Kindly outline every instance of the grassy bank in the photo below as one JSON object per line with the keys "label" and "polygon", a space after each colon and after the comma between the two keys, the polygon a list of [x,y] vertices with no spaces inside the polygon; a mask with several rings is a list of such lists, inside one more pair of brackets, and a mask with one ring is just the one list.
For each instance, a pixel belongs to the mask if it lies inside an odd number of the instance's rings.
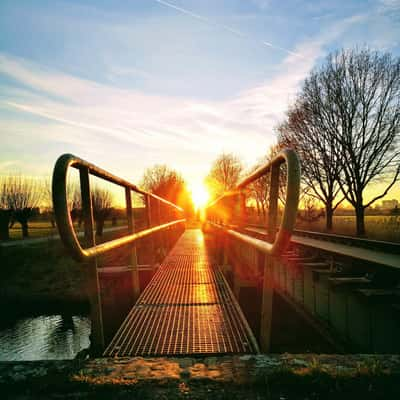
{"label": "grassy bank", "polygon": [[71,259],[59,240],[53,240],[47,242],[29,246],[0,247],[0,254],[2,278],[0,282],[0,302],[12,304],[12,308],[16,309],[20,306],[26,307],[35,304],[41,304],[50,307],[58,303],[85,303],[86,299],[84,280],[83,266]]}
{"label": "grassy bank", "polygon": [[[49,239],[43,242],[29,245],[4,247],[0,246],[0,256],[2,277],[0,281],[0,303],[13,305],[7,309],[16,312],[19,308],[46,309],[59,308],[65,305],[85,305],[87,302],[85,278],[87,265],[74,261],[64,247],[60,240],[54,239]],[[111,254],[97,259],[97,266],[122,266],[130,264],[130,256],[129,245],[118,249]],[[137,244],[138,264],[148,264],[152,261],[149,252],[149,243],[147,239],[142,239]],[[95,239],[97,243],[110,240],[126,234],[126,230],[122,229],[114,232],[107,232],[100,238]]]}

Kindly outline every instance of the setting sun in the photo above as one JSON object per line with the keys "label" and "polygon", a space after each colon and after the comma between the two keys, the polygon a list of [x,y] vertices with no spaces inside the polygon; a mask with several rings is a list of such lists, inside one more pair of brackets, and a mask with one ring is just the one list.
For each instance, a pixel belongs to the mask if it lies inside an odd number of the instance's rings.
{"label": "setting sun", "polygon": [[196,184],[192,186],[191,187],[191,194],[194,205],[196,209],[197,210],[205,206],[207,202],[209,199],[209,194],[207,190],[203,184],[199,183]]}

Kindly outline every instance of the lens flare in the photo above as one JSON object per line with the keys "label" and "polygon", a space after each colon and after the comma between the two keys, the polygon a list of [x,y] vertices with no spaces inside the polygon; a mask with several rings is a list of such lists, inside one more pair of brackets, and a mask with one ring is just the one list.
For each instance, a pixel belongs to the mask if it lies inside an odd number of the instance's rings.
{"label": "lens flare", "polygon": [[200,184],[196,184],[192,185],[190,189],[191,193],[192,200],[196,209],[197,210],[198,210],[204,207],[208,201],[210,196],[207,190],[203,184],[199,183]]}

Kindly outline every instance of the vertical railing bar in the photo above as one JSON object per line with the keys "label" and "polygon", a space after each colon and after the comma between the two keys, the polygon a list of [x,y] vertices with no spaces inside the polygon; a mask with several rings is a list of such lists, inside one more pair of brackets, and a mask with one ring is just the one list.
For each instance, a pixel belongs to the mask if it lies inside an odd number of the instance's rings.
{"label": "vertical railing bar", "polygon": [[[270,352],[271,344],[272,322],[273,302],[274,286],[273,288],[272,274],[274,258],[268,255],[265,257],[264,268],[262,299],[261,319],[260,326],[260,342],[261,348],[264,353]],[[280,164],[272,164],[270,171],[270,185],[269,202],[268,225],[268,235],[271,242],[275,241],[277,226],[278,203],[279,187]]]}
{"label": "vertical railing bar", "polygon": [[244,192],[244,190],[240,190],[239,195],[238,193],[239,209],[239,228],[242,229],[244,228],[247,222],[246,219],[246,196]]}
{"label": "vertical railing bar", "polygon": [[85,245],[90,247],[95,245],[94,225],[94,221],[92,201],[90,189],[89,177],[89,173],[88,168],[82,167],[79,171],[82,205],[82,213],[84,224],[84,233]]}
{"label": "vertical railing bar", "polygon": [[[152,211],[151,200],[150,196],[147,194],[145,196],[145,202],[147,218],[147,225],[149,229],[153,226],[152,215]],[[156,263],[154,251],[155,250],[154,235],[151,235],[148,239],[149,244],[150,262],[151,266],[152,264],[152,269],[154,269]]]}
{"label": "vertical railing bar", "polygon": [[149,194],[145,195],[146,208],[147,218],[147,224],[148,228],[151,228],[152,226],[151,207],[151,202]]}
{"label": "vertical railing bar", "polygon": [[[132,270],[132,275],[133,297],[135,303],[140,294],[140,287],[138,267],[137,258],[137,253],[136,244],[133,244],[130,250],[130,266]],[[130,188],[126,187],[125,190],[126,210],[127,214],[128,226],[128,230],[130,234],[135,232],[135,224],[132,205],[132,197]]]}
{"label": "vertical railing bar", "polygon": [[[164,258],[165,254],[164,237],[164,233],[162,230],[159,234],[159,242],[160,260]],[[157,204],[157,224],[160,225],[161,223],[161,210],[160,201],[158,201]]]}
{"label": "vertical railing bar", "polygon": [[[87,287],[90,304],[90,309],[92,329],[91,335],[92,337],[91,350],[96,355],[101,354],[104,349],[104,337],[102,311],[100,286],[97,268],[97,259],[89,261],[86,269],[87,273]],[[89,170],[86,166],[79,169],[79,170],[82,204],[82,212],[84,220],[85,243],[91,247],[95,245],[93,209],[90,187],[89,174]]]}
{"label": "vertical railing bar", "polygon": [[270,183],[269,207],[268,224],[268,233],[270,241],[272,242],[275,240],[277,227],[278,201],[279,189],[279,184],[280,164],[273,164],[271,168]]}

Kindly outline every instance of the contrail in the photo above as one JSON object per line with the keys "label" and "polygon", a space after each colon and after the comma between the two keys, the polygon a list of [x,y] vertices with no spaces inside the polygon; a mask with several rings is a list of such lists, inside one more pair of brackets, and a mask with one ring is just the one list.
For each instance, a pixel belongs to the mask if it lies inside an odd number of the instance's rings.
{"label": "contrail", "polygon": [[[251,36],[238,30],[232,28],[226,25],[217,23],[207,18],[175,5],[164,0],[154,0],[160,4],[178,11],[191,17],[201,21],[209,25],[215,26],[230,32],[240,37],[252,39],[255,40]],[[299,57],[304,58],[300,53],[297,53],[287,49],[273,44],[269,42],[256,40],[261,44],[267,47],[273,48],[287,53],[291,55]]]}

